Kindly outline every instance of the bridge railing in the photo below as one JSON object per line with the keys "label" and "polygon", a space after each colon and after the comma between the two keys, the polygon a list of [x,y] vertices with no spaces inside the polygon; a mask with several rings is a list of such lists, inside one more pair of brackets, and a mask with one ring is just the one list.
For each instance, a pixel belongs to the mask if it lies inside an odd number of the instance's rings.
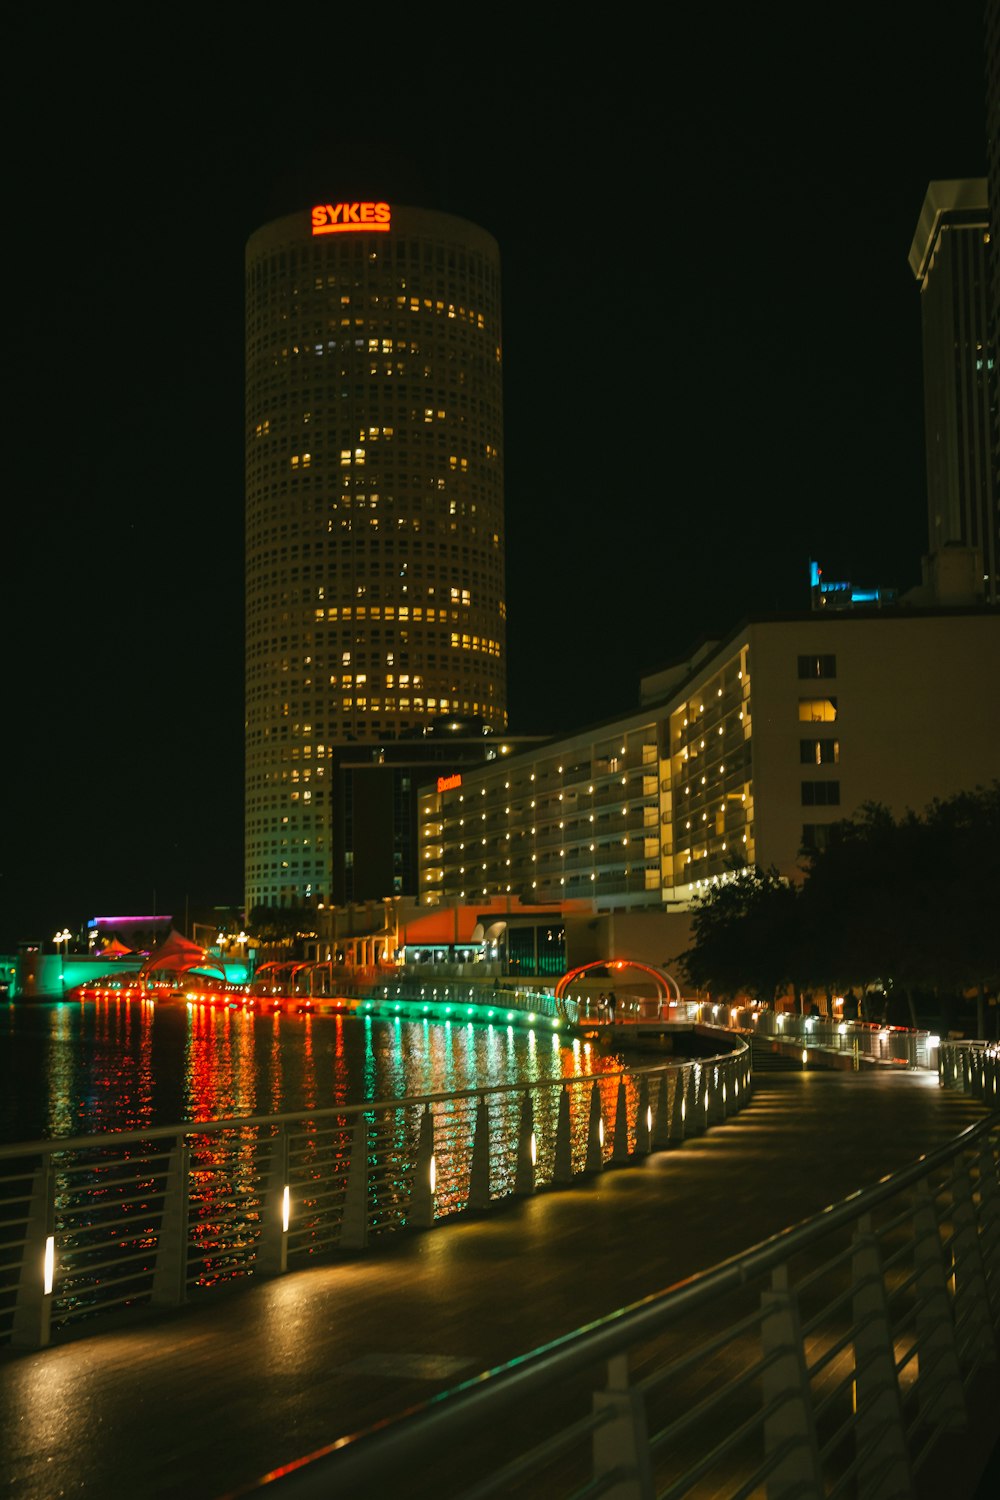
{"label": "bridge railing", "polygon": [[334,1252],[360,1252],[377,1238],[403,1228],[421,1228],[463,1210],[484,1210],[503,1197],[530,1194],[538,1187],[565,1185],[611,1165],[628,1164],[725,1119],[745,1102],[751,1082],[748,1049],[737,1041],[737,1050],[695,1062],[632,1068],[583,1077],[389,1100],[310,1111],[203,1122],[0,1148],[0,1340],[35,1348],[124,1307],[177,1305],[241,1276],[278,1273]]}
{"label": "bridge railing", "polygon": [[[414,1472],[442,1500],[482,1500],[515,1492],[525,1500],[610,1495],[622,1500],[688,1495],[857,1496],[968,1493],[954,1467],[983,1366],[996,1365],[1000,1308],[1000,1124],[990,1118],[881,1183],[717,1267],[467,1382],[366,1433],[342,1439],[269,1482],[267,1492],[282,1500],[378,1492]],[[947,1479],[933,1473],[936,1444],[946,1439]],[[990,1442],[1000,1427],[995,1402],[983,1413]]]}
{"label": "bridge railing", "polygon": [[995,1108],[1000,1104],[1000,1042],[963,1039],[943,1041],[940,1046],[939,1079],[941,1086],[955,1089],[981,1100],[990,1107]]}
{"label": "bridge railing", "polygon": [[757,1034],[775,1041],[794,1041],[807,1050],[812,1048],[838,1052],[875,1062],[937,1071],[940,1037],[926,1031],[848,1021],[835,1021],[827,1018],[764,1010],[749,1017]]}

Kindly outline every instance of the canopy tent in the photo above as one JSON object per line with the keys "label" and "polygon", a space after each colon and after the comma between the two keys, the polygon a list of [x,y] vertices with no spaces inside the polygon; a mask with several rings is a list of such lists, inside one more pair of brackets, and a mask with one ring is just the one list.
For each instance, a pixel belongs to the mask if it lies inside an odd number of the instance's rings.
{"label": "canopy tent", "polygon": [[139,977],[145,977],[155,972],[166,972],[179,973],[198,968],[217,970],[225,980],[226,970],[220,960],[210,955],[200,946],[171,929],[162,943],[149,955],[139,972]]}
{"label": "canopy tent", "polygon": [[100,956],[120,957],[134,952],[115,937],[100,950]]}

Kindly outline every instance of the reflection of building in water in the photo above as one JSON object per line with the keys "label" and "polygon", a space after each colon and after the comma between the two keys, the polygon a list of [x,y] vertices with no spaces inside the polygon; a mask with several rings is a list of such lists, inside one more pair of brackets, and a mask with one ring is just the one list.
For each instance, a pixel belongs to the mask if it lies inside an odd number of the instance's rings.
{"label": "reflection of building in water", "polygon": [[502,391],[499,255],[487,232],[449,215],[385,204],[327,204],[271,223],[250,237],[246,260],[246,907],[317,904],[351,885],[342,847],[332,833],[331,750],[335,744],[384,745],[443,716],[478,717],[491,733],[506,726]]}

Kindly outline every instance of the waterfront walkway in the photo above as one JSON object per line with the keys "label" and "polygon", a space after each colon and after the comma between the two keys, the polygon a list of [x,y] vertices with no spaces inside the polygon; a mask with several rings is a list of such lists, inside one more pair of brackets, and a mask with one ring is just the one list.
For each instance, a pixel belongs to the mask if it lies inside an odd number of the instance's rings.
{"label": "waterfront walkway", "polygon": [[[0,1354],[0,1474],[7,1494],[24,1500],[79,1496],[214,1500],[270,1470],[424,1399],[433,1393],[722,1260],[866,1186],[984,1116],[976,1102],[938,1088],[936,1076],[912,1072],[810,1072],[758,1073],[750,1105],[729,1121],[633,1168],[608,1171],[573,1188],[514,1202],[489,1214],[394,1238],[362,1255],[242,1287],[190,1307],[32,1354]],[[405,1493],[424,1494],[417,1478]]]}

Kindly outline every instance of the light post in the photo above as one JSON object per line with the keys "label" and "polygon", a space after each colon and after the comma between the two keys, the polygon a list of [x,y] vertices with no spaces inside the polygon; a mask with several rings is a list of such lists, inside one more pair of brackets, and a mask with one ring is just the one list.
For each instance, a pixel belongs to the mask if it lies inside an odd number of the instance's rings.
{"label": "light post", "polygon": [[61,983],[61,994],[65,986],[65,960],[68,949],[68,943],[72,936],[69,930],[65,927],[55,934],[53,940],[56,945],[58,951],[60,943],[62,945],[60,977]]}

